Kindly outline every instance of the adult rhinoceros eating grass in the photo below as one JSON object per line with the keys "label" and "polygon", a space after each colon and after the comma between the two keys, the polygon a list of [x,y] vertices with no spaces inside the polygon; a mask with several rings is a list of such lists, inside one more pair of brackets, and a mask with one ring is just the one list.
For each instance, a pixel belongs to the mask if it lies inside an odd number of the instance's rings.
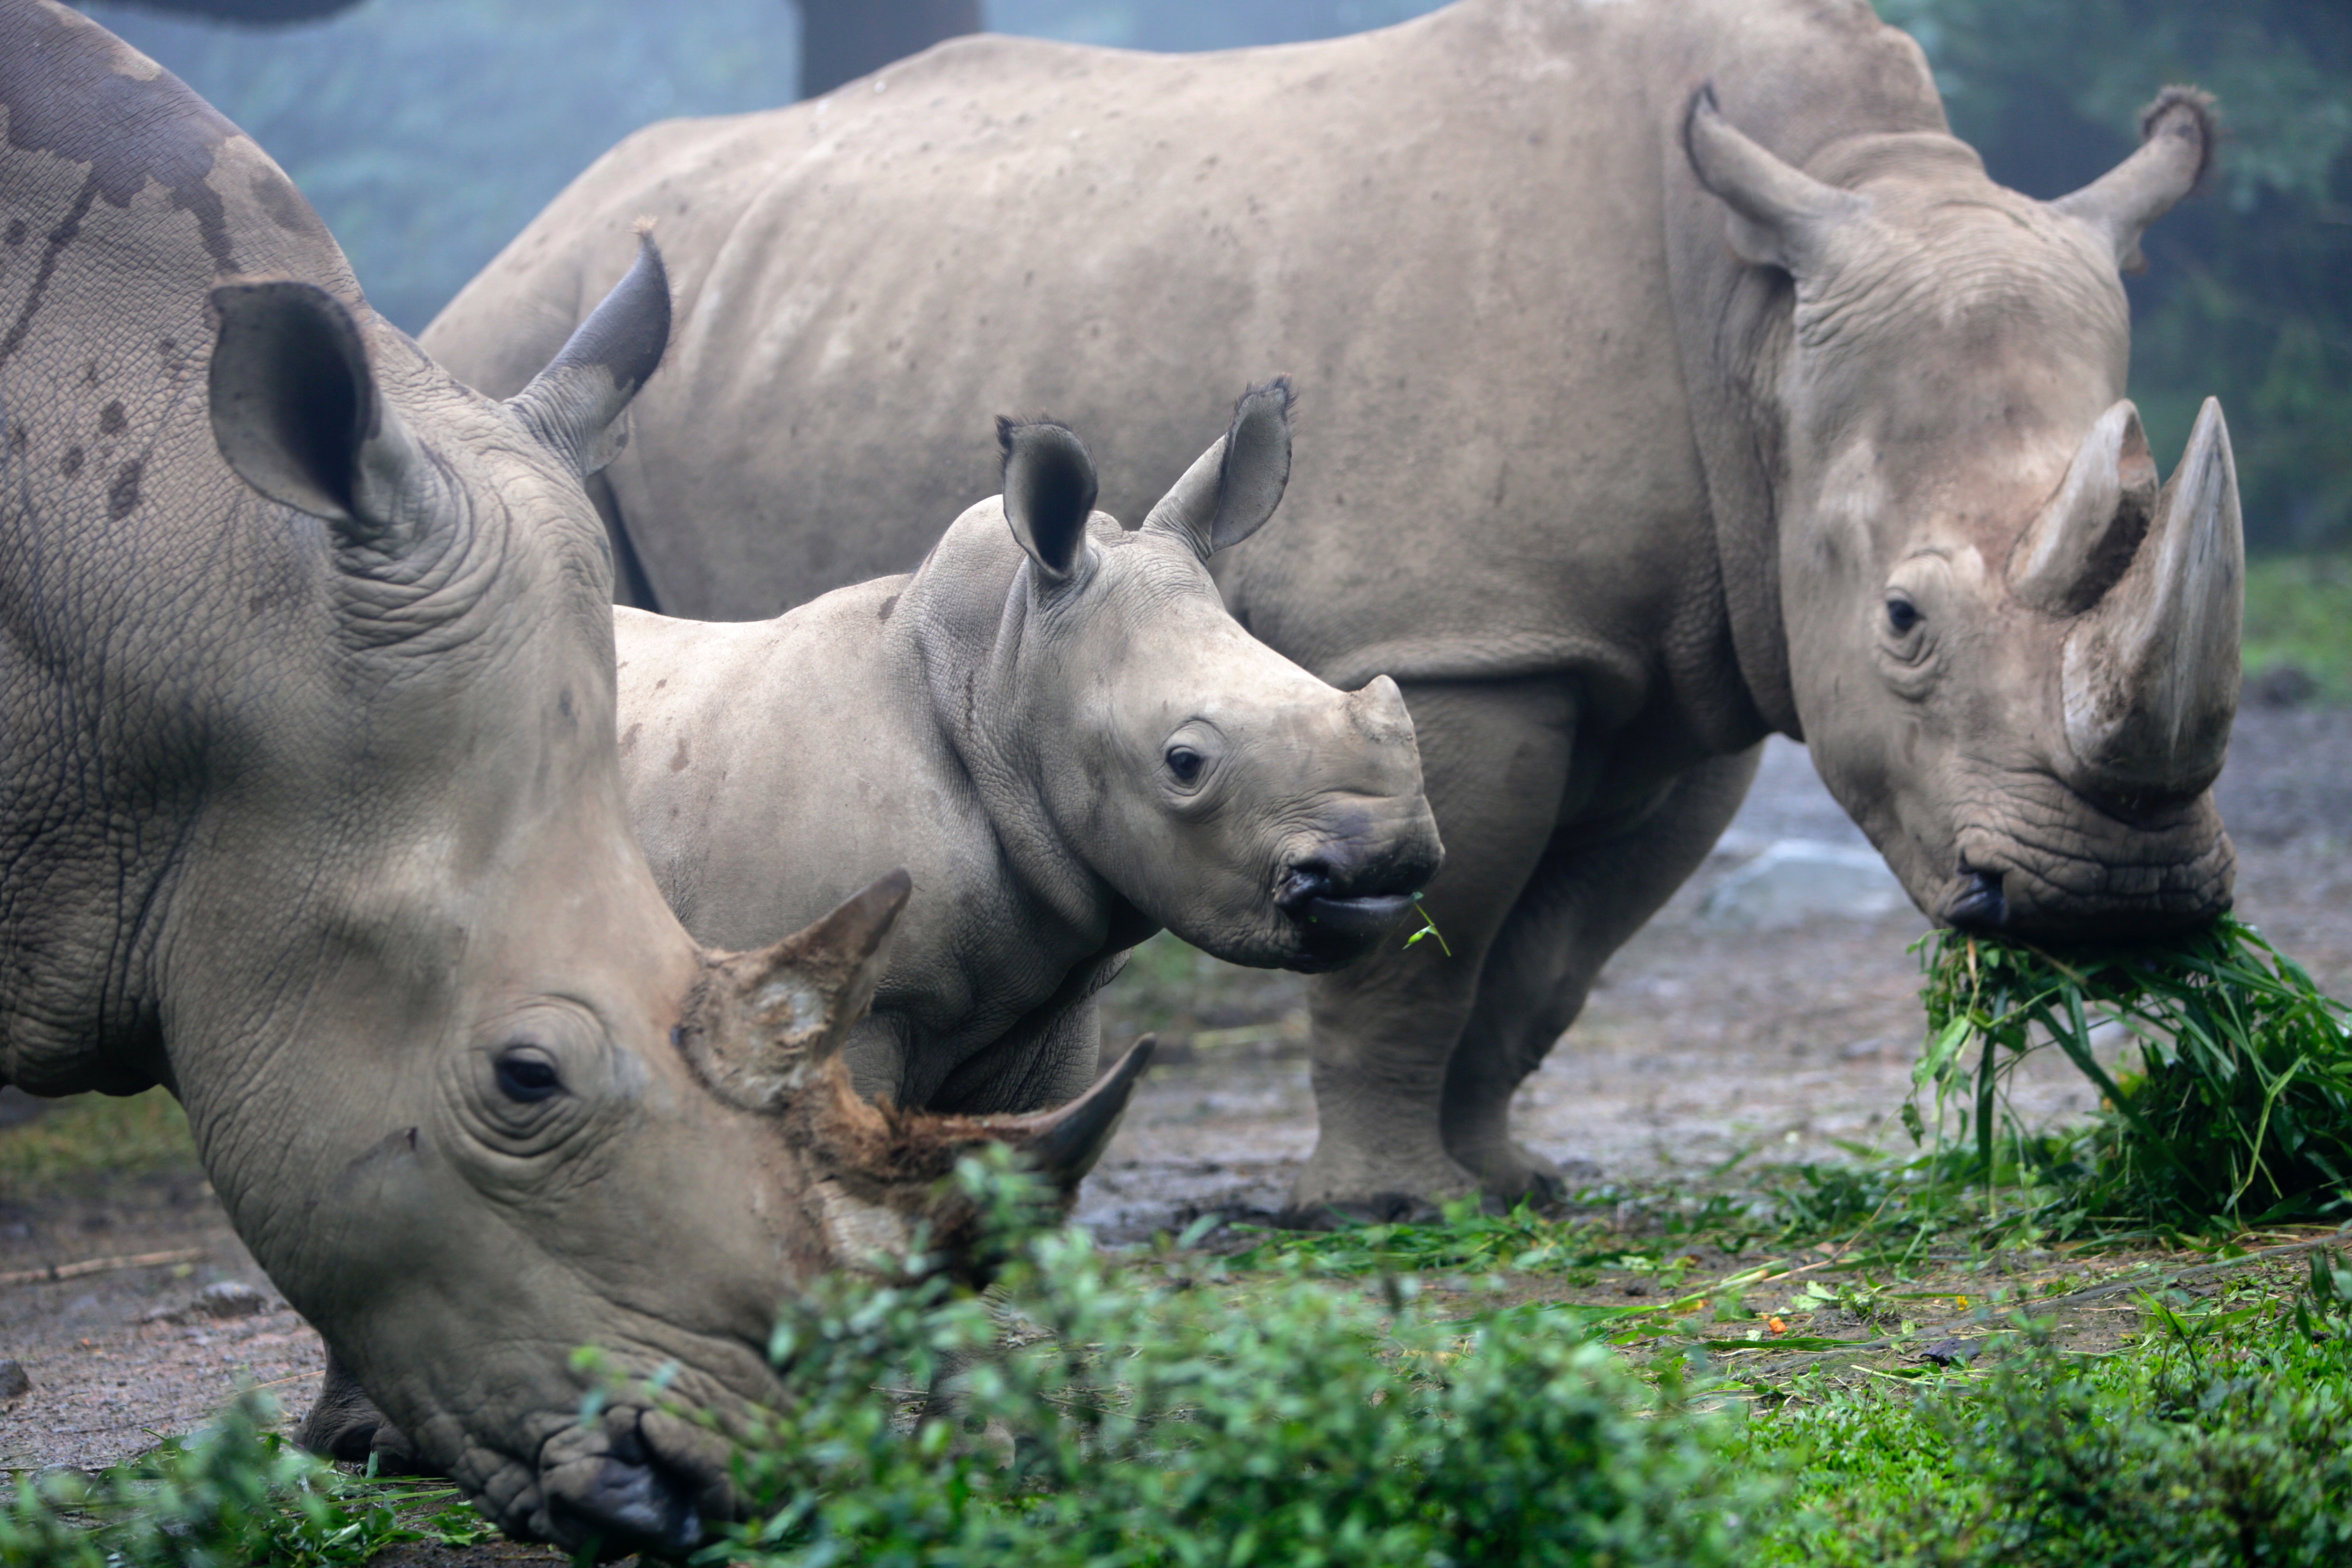
{"label": "adult rhinoceros eating grass", "polygon": [[1166,487],[1230,380],[1280,363],[1311,394],[1285,525],[1220,559],[1226,601],[1257,637],[1342,688],[1386,672],[1404,689],[1449,861],[1427,896],[1454,956],[1424,943],[1317,982],[1314,1067],[1321,1136],[1293,1201],[1379,1210],[1475,1185],[1510,1198],[1556,1179],[1507,1133],[1509,1098],[1575,1016],[1600,965],[1694,869],[1736,809],[1767,732],[1805,739],[1824,778],[1933,919],[2049,938],[2185,926],[2227,906],[2234,858],[2209,795],[2234,710],[2242,551],[2226,434],[2210,405],[2164,492],[2126,390],[2129,315],[2119,279],[2144,226],[2194,186],[2214,140],[2202,100],[2168,91],[2145,120],[2143,148],[2092,186],[2051,203],[2000,187],[1950,133],[1920,50],[1858,0],[1470,0],[1397,28],[1311,45],[1175,58],[986,37],[961,40],[787,110],[648,128],[595,164],[455,301],[425,339],[460,377],[491,391],[520,387],[627,260],[629,221],[656,213],[680,259],[681,346],[609,480],[611,510],[663,610],[750,618],[918,557],[922,517],[986,490],[988,475],[952,437],[972,406],[1045,406],[1121,431],[1105,504],[1124,513]]}
{"label": "adult rhinoceros eating grass", "polygon": [[1287,388],[1277,383],[1244,395],[1227,430],[1131,534],[1093,509],[1097,481],[1088,453],[1067,428],[1041,421],[1003,426],[1004,490],[952,522],[915,574],[845,588],[770,622],[715,625],[616,609],[624,787],[658,881],[692,933],[707,942],[799,924],[895,859],[908,867],[915,889],[869,1014],[846,1049],[859,1088],[903,1105],[956,1111],[1025,1111],[1068,1100],[1095,1080],[1099,1034],[1093,997],[1134,945],[1163,926],[1231,962],[1323,972],[1359,957],[1391,930],[1442,859],[1408,716],[1392,682],[1339,692],[1246,635],[1222,605],[1204,563],[1265,525],[1281,498],[1291,462]]}
{"label": "adult rhinoceros eating grass", "polygon": [[1067,1167],[1084,1159],[1126,1079],[1057,1117],[986,1121],[883,1116],[852,1094],[837,1047],[869,992],[905,880],[885,880],[781,945],[738,956],[700,952],[666,908],[630,832],[617,784],[609,567],[581,474],[664,348],[670,300],[651,251],[535,381],[502,405],[465,391],[367,308],[338,249],[301,196],[256,145],[154,64],[47,0],[0,0],[0,1078],[40,1095],[169,1086],[185,1106],[207,1173],[254,1255],[405,1431],[509,1530],[572,1543],[691,1545],[700,1512],[729,1506],[725,1464],[691,1429],[625,1398],[584,1426],[571,1352],[594,1342],[640,1373],[674,1362],[681,1393],[722,1407],[778,1394],[762,1351],[781,1294],[919,1219],[960,1224],[937,1185],[958,1148],[1002,1135]]}

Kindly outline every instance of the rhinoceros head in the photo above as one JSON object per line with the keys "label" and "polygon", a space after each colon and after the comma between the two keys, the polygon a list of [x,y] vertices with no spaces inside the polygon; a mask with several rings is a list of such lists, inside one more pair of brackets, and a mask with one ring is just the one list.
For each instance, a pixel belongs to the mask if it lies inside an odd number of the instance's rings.
{"label": "rhinoceros head", "polygon": [[1019,637],[999,643],[1012,666],[993,687],[1006,707],[991,727],[1017,740],[1057,839],[1146,919],[1231,962],[1318,972],[1355,960],[1395,923],[1443,858],[1433,818],[1423,793],[1415,734],[1397,687],[1385,676],[1351,693],[1330,687],[1250,636],[1226,610],[1205,564],[1211,554],[1253,534],[1276,509],[1290,466],[1287,384],[1277,381],[1241,397],[1228,432],[1196,460],[1133,533],[1092,510],[1097,475],[1078,437],[1056,424],[1004,422],[1004,516],[1029,560],[1014,595],[1025,611]]}
{"label": "rhinoceros head", "polygon": [[184,968],[304,928],[273,1016],[232,1027],[244,990],[199,973],[173,1032],[244,1037],[172,1060],[213,1177],[258,1257],[396,1425],[510,1530],[577,1546],[687,1548],[728,1500],[725,1458],[694,1428],[625,1398],[585,1422],[574,1350],[594,1344],[639,1377],[673,1368],[673,1394],[726,1409],[777,1394],[763,1352],[778,1300],[816,1273],[912,1244],[927,1226],[946,1267],[971,1211],[941,1185],[959,1152],[995,1139],[1026,1149],[1067,1187],[1098,1148],[1144,1055],[1075,1105],[1038,1118],[973,1121],[878,1113],[853,1094],[838,1046],[870,994],[908,881],[898,873],[774,949],[738,955],[700,952],[667,910],[635,843],[617,783],[608,562],[581,479],[607,449],[611,426],[663,353],[670,307],[661,265],[652,246],[540,378],[504,404],[457,388],[397,334],[304,281],[240,281],[219,288],[210,405],[219,451],[253,489],[322,524],[334,608],[325,669],[253,695],[278,717],[234,752],[219,819],[174,903],[204,913],[167,943]]}
{"label": "rhinoceros head", "polygon": [[2137,264],[2141,230],[2193,186],[2209,158],[2213,127],[2200,96],[2174,89],[2150,110],[2140,151],[2090,187],[2046,204],[1994,184],[1964,143],[1929,132],[1833,140],[1801,172],[1729,125],[1706,90],[1693,100],[1685,139],[1699,180],[1728,205],[1729,242],[1741,259],[1791,279],[1791,302],[1758,356],[1777,365],[1779,452],[1771,482],[1791,700],[1819,771],[1929,915],[1943,923],[2057,937],[2169,928],[2207,920],[2230,901],[2235,858],[2211,798],[2238,697],[2243,555],[2235,478],[2221,409],[2208,401],[2169,482],[2162,486],[2135,406],[2124,398],[2129,315],[2117,271]]}

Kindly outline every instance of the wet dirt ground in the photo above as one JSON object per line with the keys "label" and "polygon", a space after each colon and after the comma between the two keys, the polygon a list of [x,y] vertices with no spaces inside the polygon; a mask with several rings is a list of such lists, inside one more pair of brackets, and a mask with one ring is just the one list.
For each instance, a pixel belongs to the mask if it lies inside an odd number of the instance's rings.
{"label": "wet dirt ground", "polygon": [[[1792,838],[1861,845],[1862,838],[1821,787],[1801,749],[1775,740],[1747,805],[1707,867],[1611,964],[1581,1020],[1520,1093],[1516,1123],[1527,1143],[1595,1180],[1637,1184],[1712,1167],[1744,1150],[1772,1158],[1837,1158],[1839,1142],[1889,1141],[1920,1033],[1916,960],[1906,950],[1926,925],[1911,912],[1871,920],[1822,919],[1783,931],[1722,931],[1700,918],[1706,893],[1769,843]],[[31,1388],[0,1405],[0,1468],[104,1465],[197,1426],[243,1384],[262,1384],[298,1415],[314,1395],[322,1356],[315,1335],[282,1303],[236,1240],[198,1172],[184,1168],[59,1194],[0,1195],[0,1358],[20,1362]],[[1135,1240],[1202,1210],[1271,1211],[1313,1145],[1314,1123],[1305,1058],[1305,983],[1293,975],[1234,970],[1164,943],[1147,952],[1105,997],[1109,1049],[1147,1026],[1160,1029],[1167,1047],[1085,1194],[1078,1216],[1110,1241]],[[2240,911],[2337,995],[2352,994],[2352,710],[2251,710],[2242,715],[2221,795],[2241,856]],[[2028,1078],[2019,1103],[2032,1116],[2087,1108],[2088,1089],[2063,1065]],[[382,1559],[406,1563],[519,1561],[509,1548]],[[197,1303],[202,1289],[227,1280],[253,1288],[221,1316]]]}

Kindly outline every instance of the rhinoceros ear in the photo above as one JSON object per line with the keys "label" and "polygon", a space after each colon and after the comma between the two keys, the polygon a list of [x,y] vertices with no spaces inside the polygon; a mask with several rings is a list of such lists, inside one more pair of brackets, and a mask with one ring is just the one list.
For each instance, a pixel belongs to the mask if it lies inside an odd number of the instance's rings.
{"label": "rhinoceros ear", "polygon": [[402,554],[433,525],[437,478],[380,391],[359,327],[343,303],[313,283],[279,279],[233,282],[211,291],[219,330],[207,374],[210,413],[217,447],[231,469],[263,496],[334,524],[347,542],[387,554]]}
{"label": "rhinoceros ear", "polygon": [[1228,433],[1201,456],[1147,516],[1139,531],[1171,534],[1185,541],[1202,560],[1251,536],[1274,514],[1286,488],[1292,457],[1288,413],[1296,400],[1286,378],[1280,377],[1249,389],[1238,399]]}
{"label": "rhinoceros ear", "polygon": [[1087,527],[1097,493],[1097,479],[1091,458],[1077,437],[1065,426],[1047,421],[1018,422],[1000,416],[997,428],[1003,457],[1003,510],[1014,537],[1045,579],[1055,584],[1069,579],[1085,548]]}
{"label": "rhinoceros ear", "polygon": [[1711,80],[1696,91],[1685,112],[1683,139],[1685,154],[1700,184],[1729,207],[1726,235],[1735,253],[1752,265],[1778,267],[1798,277],[1820,267],[1836,229],[1858,217],[1867,208],[1864,197],[1814,179],[1774,154],[1735,128],[1722,113]]}
{"label": "rhinoceros ear", "polygon": [[508,403],[543,442],[568,460],[583,478],[597,472],[617,455],[625,437],[618,422],[632,398],[657,367],[666,350],[671,325],[671,303],[665,265],[649,232],[640,232],[637,260],[546,367]]}
{"label": "rhinoceros ear", "polygon": [[2143,145],[2116,168],[2089,185],[2053,203],[2053,207],[2089,225],[2110,243],[2119,271],[2137,272],[2146,268],[2138,243],[2146,227],[2192,190],[2210,166],[2218,133],[2210,94],[2177,85],[2166,89],[2141,117]]}

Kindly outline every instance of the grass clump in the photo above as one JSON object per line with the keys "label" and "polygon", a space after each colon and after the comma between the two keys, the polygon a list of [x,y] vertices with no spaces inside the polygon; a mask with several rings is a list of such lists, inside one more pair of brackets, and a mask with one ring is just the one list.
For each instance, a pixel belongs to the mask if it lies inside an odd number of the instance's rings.
{"label": "grass clump", "polygon": [[[1294,1265],[1247,1277],[1204,1259],[1202,1277],[1154,1282],[1112,1267],[1082,1234],[1032,1234],[990,1299],[955,1298],[939,1282],[881,1289],[833,1280],[785,1314],[773,1347],[798,1395],[793,1409],[752,1446],[740,1477],[761,1514],[696,1560],[779,1568],[838,1563],[1021,1563],[1027,1568],[1346,1563],[1352,1568],[1485,1563],[1701,1567],[1733,1561],[1765,1490],[1720,1462],[1729,1419],[1696,1411],[1676,1375],[1650,1385],[1607,1349],[1540,1312],[1505,1313],[1473,1325],[1423,1315],[1403,1282],[1377,1294],[1316,1280]],[[999,1194],[1019,1180],[973,1163],[963,1179]],[[897,1411],[874,1396],[877,1386],[900,1393]]]}
{"label": "grass clump", "polygon": [[491,1531],[449,1490],[383,1485],[346,1476],[272,1430],[278,1413],[267,1394],[247,1390],[192,1440],[170,1439],[144,1457],[91,1477],[67,1470],[21,1476],[0,1510],[0,1566],[19,1568],[356,1568],[395,1543],[419,1541],[462,1547],[488,1538]]}
{"label": "grass clump", "polygon": [[[1958,1100],[1968,1179],[1990,1184],[2002,1176],[2051,1190],[2048,1213],[2191,1231],[2336,1218],[2352,1205],[2352,1042],[2344,1005],[2322,994],[2301,967],[2272,948],[2253,929],[2226,917],[2207,929],[2162,942],[2054,952],[2022,943],[1939,931],[1926,943],[1929,1039],[1916,1079],[1936,1091],[1939,1148],[1948,1102]],[[2028,1135],[2002,1112],[2003,1079],[2031,1049],[2055,1047],[2100,1089],[2104,1104],[2082,1133]],[[2137,1065],[2112,1075],[2093,1054],[2094,1024],[2110,1018],[2127,1029],[2137,1047]],[[1905,1113],[1916,1138],[1923,1125],[1914,1104]]]}

